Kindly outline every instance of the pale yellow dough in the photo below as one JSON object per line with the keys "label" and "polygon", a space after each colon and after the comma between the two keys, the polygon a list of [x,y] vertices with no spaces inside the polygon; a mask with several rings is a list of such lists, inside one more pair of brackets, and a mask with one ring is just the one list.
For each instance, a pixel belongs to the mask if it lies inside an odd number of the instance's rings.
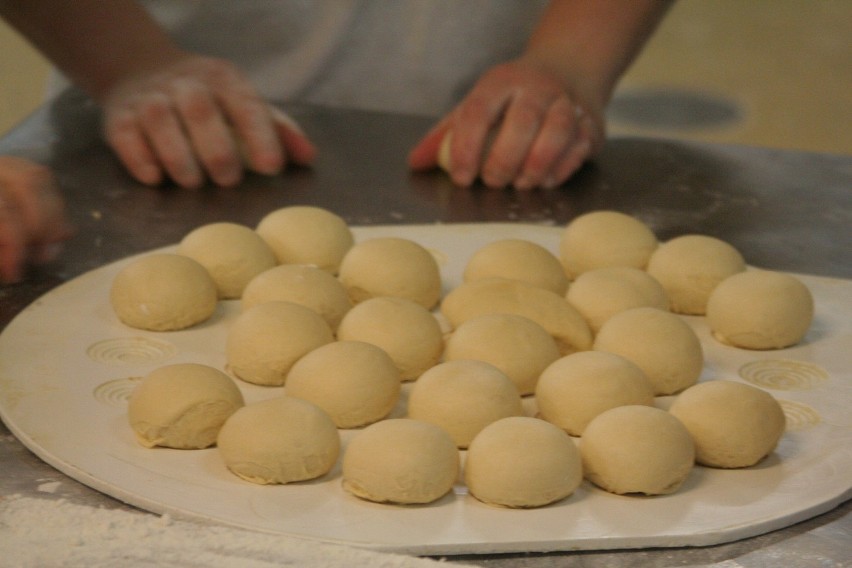
{"label": "pale yellow dough", "polygon": [[145,376],[133,391],[128,402],[128,420],[140,444],[146,447],[160,446],[181,449],[196,449],[209,447],[215,443],[219,430],[226,419],[244,404],[243,396],[232,379],[217,369],[201,364],[185,363],[164,366],[156,369]]}
{"label": "pale yellow dough", "polygon": [[354,237],[346,222],[339,216],[325,209],[312,206],[289,206],[271,212],[260,221],[256,230],[271,248],[279,264],[312,264],[333,274],[337,273],[341,260],[354,243]]}
{"label": "pale yellow dough", "polygon": [[501,239],[490,243],[477,250],[468,261],[463,272],[463,282],[497,277],[523,281],[564,296],[568,288],[568,279],[557,257],[541,245],[522,239]]}
{"label": "pale yellow dough", "polygon": [[385,297],[375,297],[360,303],[345,314],[337,330],[338,340],[357,340],[373,344],[385,350],[397,366],[402,381],[415,380],[424,372],[438,363],[443,353],[444,345],[443,333],[439,323],[433,314],[421,305],[405,298]]}
{"label": "pale yellow dough", "polygon": [[421,504],[433,502],[450,492],[459,475],[460,463],[459,453],[450,435],[434,424],[405,418],[383,420],[367,427],[353,438],[346,448],[342,463],[343,488],[357,497],[374,502],[404,504]]}
{"label": "pale yellow dough", "polygon": [[407,406],[409,417],[438,425],[449,433],[459,448],[466,448],[477,434],[487,425],[505,417],[523,415],[521,398],[514,384],[505,373],[488,363],[474,360],[457,360],[442,363],[425,372],[414,385],[410,393]]}
{"label": "pale yellow dough", "polygon": [[686,390],[677,397],[669,411],[682,422],[690,432],[695,443],[697,462],[707,466],[723,468],[740,468],[754,465],[771,453],[775,449],[785,430],[786,420],[782,407],[772,395],[756,387],[727,380],[715,380],[700,383]]}
{"label": "pale yellow dough", "polygon": [[209,319],[216,310],[218,299],[217,287],[207,270],[195,260],[178,254],[156,253],[147,255],[135,260],[121,270],[114,278],[110,292],[110,301],[115,313],[122,322],[131,327],[154,331],[170,331],[184,329]]}
{"label": "pale yellow dough", "polygon": [[253,307],[241,313],[234,321],[229,329],[226,344],[227,365],[230,371],[239,378],[248,382],[261,385],[278,386],[285,384],[287,373],[296,361],[311,351],[334,340],[331,329],[322,317],[314,311],[301,305],[289,302],[268,302]]}
{"label": "pale yellow dough", "polygon": [[632,362],[616,354],[599,351],[588,351],[571,354],[556,361],[546,368],[540,377],[535,391],[536,401],[541,418],[558,426],[573,436],[582,436],[589,422],[604,411],[620,406],[635,405],[654,406],[654,389],[644,372]]}
{"label": "pale yellow dough", "polygon": [[276,259],[266,242],[251,228],[234,223],[223,222],[204,225],[193,230],[182,239],[177,249],[177,253],[194,259],[206,268],[216,284],[220,298],[225,299],[240,298],[247,283],[258,274],[276,265]]}
{"label": "pale yellow dough", "polygon": [[567,498],[578,488],[582,480],[582,468],[580,455],[574,443],[564,431],[545,421],[529,417],[508,417],[495,422],[484,428],[471,443],[466,456],[464,478],[470,493],[478,500],[493,505],[515,508],[529,508],[540,507]]}
{"label": "pale yellow dough", "polygon": [[338,341],[318,347],[301,358],[291,367],[286,379],[286,395],[310,401],[328,413],[338,428],[354,428],[375,422],[387,416],[398,402],[401,389],[399,373],[391,358],[381,349],[372,344],[356,341]]}
{"label": "pale yellow dough", "polygon": [[621,406],[604,412],[591,421],[584,433],[580,445],[585,478],[607,491],[618,494],[636,493],[650,495],[668,494],[677,491],[693,469],[695,457],[695,448],[689,432],[679,420],[664,410],[646,406]]}
{"label": "pale yellow dough", "polygon": [[314,479],[328,473],[335,464],[340,452],[340,436],[333,422],[325,412],[310,402],[286,396],[281,396],[244,406],[226,421],[219,433],[217,445],[226,466],[232,473],[248,481],[259,484],[283,484]]}

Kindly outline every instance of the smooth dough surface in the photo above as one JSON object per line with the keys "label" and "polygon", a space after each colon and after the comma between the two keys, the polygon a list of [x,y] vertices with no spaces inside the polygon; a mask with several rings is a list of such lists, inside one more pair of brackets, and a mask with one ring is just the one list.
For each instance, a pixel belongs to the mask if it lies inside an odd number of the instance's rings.
{"label": "smooth dough surface", "polygon": [[317,348],[303,356],[291,367],[286,379],[286,395],[310,401],[328,413],[338,428],[354,428],[374,422],[387,416],[398,402],[401,388],[398,370],[390,357],[382,349],[371,344],[358,341],[336,341]]}
{"label": "smooth dough surface", "polygon": [[523,281],[564,296],[568,288],[568,279],[558,258],[544,247],[536,243],[521,239],[501,239],[487,244],[476,251],[467,262],[463,274],[463,282],[497,277]]}
{"label": "smooth dough surface", "polygon": [[233,380],[220,370],[205,365],[190,363],[162,366],[147,374],[132,392],[128,402],[128,420],[140,444],[146,447],[160,446],[181,449],[196,449],[209,447],[215,443],[219,430],[228,417],[244,404],[243,396]]}
{"label": "smooth dough surface", "polygon": [[797,344],[804,338],[812,323],[814,315],[814,302],[812,294],[805,284],[793,276],[784,273],[761,270],[745,271],[728,277],[718,285],[711,295],[707,307],[707,320],[715,338],[723,343],[747,349],[778,349]]}
{"label": "smooth dough surface", "polygon": [[333,422],[326,413],[312,403],[287,396],[282,396],[246,405],[232,415],[225,423],[220,431],[217,442],[218,448],[227,468],[236,475],[250,482],[261,484],[283,484],[313,479],[328,473],[335,464],[340,452],[340,436]]}
{"label": "smooth dough surface", "polygon": [[339,216],[325,209],[312,206],[289,206],[271,212],[261,219],[256,230],[273,251],[279,264],[309,264],[314,265],[333,274],[337,273],[341,260],[354,243],[354,237],[347,223]]}
{"label": "smooth dough surface", "polygon": [[216,310],[218,299],[217,287],[207,270],[196,261],[183,255],[164,253],[153,253],[135,260],[121,270],[114,278],[110,292],[110,301],[114,311],[120,320],[130,327],[154,331],[170,331],[184,329],[209,319]]}
{"label": "smooth dough surface", "polygon": [[714,380],[700,383],[686,390],[677,397],[669,410],[671,414],[681,420],[691,434],[696,446],[696,461],[703,465],[722,468],[742,468],[756,464],[775,449],[785,430],[786,422],[783,410],[778,402],[772,395],[754,386],[727,380]]}
{"label": "smooth dough surface", "polygon": [[407,408],[409,417],[438,425],[450,434],[459,448],[466,448],[477,434],[487,425],[505,417],[523,415],[521,396],[514,384],[505,373],[488,363],[474,360],[457,360],[444,362],[426,371],[413,386],[409,395]]}
{"label": "smooth dough surface", "polygon": [[450,435],[434,424],[406,418],[384,420],[368,426],[350,441],[345,451],[342,463],[343,486],[345,490],[363,499],[380,503],[421,504],[433,502],[450,492],[458,477],[460,465],[459,453]]}
{"label": "smooth dough surface", "polygon": [[361,302],[346,313],[337,330],[338,340],[353,340],[362,341],[376,345],[386,351],[396,365],[403,381],[415,380],[424,372],[439,362],[444,349],[444,340],[441,326],[433,314],[421,305],[409,299],[392,297],[376,297]]}
{"label": "smooth dough surface", "polygon": [[618,494],[636,493],[650,495],[674,493],[682,484],[693,469],[695,457],[695,448],[689,432],[679,420],[664,410],[646,406],[621,406],[604,412],[595,418],[588,426],[580,443],[580,447],[585,477],[591,482],[607,491]]}
{"label": "smooth dough surface", "polygon": [[574,443],[564,431],[545,421],[529,417],[508,417],[495,422],[484,428],[469,446],[465,463],[465,482],[471,494],[480,501],[495,505],[514,508],[530,508],[543,506],[568,497],[575,491],[582,481],[582,468],[580,455]]}
{"label": "smooth dough surface", "polygon": [[177,253],[192,258],[206,268],[216,284],[220,298],[225,299],[240,298],[247,283],[258,274],[276,265],[276,259],[266,242],[251,228],[234,223],[223,222],[204,225],[189,232],[181,241],[177,249]]}

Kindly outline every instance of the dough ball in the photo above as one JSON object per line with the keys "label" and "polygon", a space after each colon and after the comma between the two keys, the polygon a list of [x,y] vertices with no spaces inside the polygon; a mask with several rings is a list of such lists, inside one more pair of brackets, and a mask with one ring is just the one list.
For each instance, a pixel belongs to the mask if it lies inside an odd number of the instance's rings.
{"label": "dough ball", "polygon": [[462,284],[448,293],[441,304],[441,312],[454,328],[468,320],[485,314],[502,313],[514,314],[526,317],[538,323],[554,337],[561,354],[591,349],[592,343],[592,333],[590,327],[578,310],[571,305],[564,297],[550,291],[522,282],[499,278],[491,278]]}
{"label": "dough ball", "polygon": [[146,447],[160,446],[181,449],[196,449],[209,447],[214,444],[219,431],[226,419],[244,404],[243,396],[231,378],[221,371],[202,364],[184,363],[161,367],[147,374],[133,391],[128,402],[128,419],[139,443]]}
{"label": "dough ball", "polygon": [[689,432],[679,420],[667,412],[653,407],[636,405],[618,407],[603,412],[589,423],[580,442],[580,448],[585,476],[591,482],[609,492],[619,494],[639,493],[649,495],[667,494],[675,492],[682,484],[694,466],[695,448]]}
{"label": "dough ball", "polygon": [[321,346],[302,357],[291,367],[286,380],[286,393],[290,396],[310,401],[328,413],[338,428],[354,428],[380,420],[389,414],[399,399],[401,387],[398,370],[391,359],[382,349],[367,343],[355,341],[338,341]]}
{"label": "dough ball", "polygon": [[228,367],[235,376],[250,383],[272,386],[284,385],[288,371],[296,361],[311,351],[334,340],[331,329],[322,317],[313,310],[291,302],[268,302],[253,307],[241,313],[234,321],[228,333],[226,344]]}
{"label": "dough ball", "polygon": [[309,264],[314,265],[333,274],[337,273],[341,260],[354,243],[354,237],[346,222],[339,216],[325,209],[311,206],[288,206],[269,213],[261,220],[256,229],[259,235],[265,240],[272,250],[279,264]]}
{"label": "dough ball", "polygon": [[122,322],[133,328],[155,331],[168,331],[184,329],[209,319],[216,310],[218,297],[216,285],[207,270],[195,260],[182,255],[162,253],[155,253],[134,260],[117,274],[113,281],[110,293],[110,300],[115,313]]}
{"label": "dough ball", "polygon": [[609,267],[587,271],[580,275],[571,284],[567,292],[566,298],[583,316],[589,324],[594,334],[598,332],[605,321],[615,314],[628,309],[638,307],[652,307],[663,310],[669,310],[669,299],[662,285],[652,276],[643,270],[631,267]]}
{"label": "dough ball", "polygon": [[481,361],[471,360],[457,360],[442,363],[425,372],[414,385],[408,398],[408,413],[411,418],[436,424],[449,433],[459,448],[466,448],[477,434],[487,425],[505,417],[523,415],[521,396],[512,381],[501,371],[492,365]]}
{"label": "dough ball", "polygon": [[247,283],[258,274],[276,265],[276,260],[271,250],[264,240],[253,230],[248,227],[234,223],[222,222],[200,226],[189,233],[181,240],[177,250],[178,254],[192,258],[206,268],[216,284],[220,298],[225,299],[240,298]]}
{"label": "dough ball", "polygon": [[430,503],[450,492],[459,474],[459,453],[450,435],[439,427],[425,422],[402,418],[384,420],[368,426],[353,438],[345,452],[342,465],[343,486],[345,490],[362,499],[381,503],[418,504]]}
{"label": "dough ball", "polygon": [[444,347],[443,333],[437,320],[431,312],[418,303],[404,298],[386,297],[375,297],[360,303],[349,311],[344,317],[337,331],[338,339],[363,341],[380,347],[391,357],[399,371],[401,379],[405,381],[417,379],[423,372],[437,364],[441,357]]}
{"label": "dough ball", "polygon": [[556,361],[546,368],[540,377],[535,393],[540,416],[574,436],[582,436],[589,422],[604,411],[620,406],[635,405],[654,406],[654,389],[644,372],[635,364],[621,356],[601,351],[588,351],[571,354]]}
{"label": "dough ball", "polygon": [[556,343],[544,328],[528,318],[512,314],[487,314],[469,320],[460,325],[448,338],[444,355],[446,361],[465,359],[472,359],[492,364],[509,377],[521,395],[532,394],[542,371],[560,356]]}
{"label": "dough ball", "polygon": [[288,264],[274,267],[258,275],[247,284],[243,295],[241,305],[243,311],[256,305],[271,301],[286,301],[296,303],[312,309],[324,318],[333,331],[337,329],[341,320],[352,306],[345,288],[335,277],[325,270],[309,265]]}
{"label": "dough ball", "polygon": [[[445,133],[438,150],[437,161],[438,166],[446,172],[450,172],[451,168],[451,149],[453,132],[450,130]],[[481,154],[480,163],[488,156],[499,131],[499,127],[493,127],[488,132],[486,136]]]}
{"label": "dough ball", "polygon": [[573,279],[585,272],[597,268],[616,266],[626,266],[644,269],[652,253],[658,245],[656,237],[650,228],[638,219],[626,214],[614,211],[595,211],[578,216],[567,225],[562,235],[560,243],[560,259],[569,278]]}
{"label": "dough ball", "polygon": [[464,282],[496,277],[523,281],[564,296],[568,287],[568,279],[557,257],[541,245],[522,239],[502,239],[490,243],[477,250],[468,261],[463,273]]}
{"label": "dough ball", "polygon": [[788,274],[759,270],[754,270],[733,275],[721,282],[711,294],[707,308],[707,320],[715,338],[723,343],[737,347],[757,350],[778,349],[794,345],[802,340],[810,327],[814,317],[814,301],[811,292],[800,280]]}
{"label": "dough ball", "polygon": [[218,448],[227,468],[236,475],[250,482],[261,484],[283,484],[313,479],[328,473],[335,464],[340,452],[340,436],[333,422],[325,412],[310,402],[286,396],[282,396],[247,405],[236,412],[225,422],[218,436]]}
{"label": "dough ball", "polygon": [[754,465],[773,451],[776,447],[785,430],[786,420],[782,407],[771,394],[750,385],[724,380],[713,380],[695,385],[686,390],[676,398],[669,411],[684,424],[692,436],[696,449],[696,462],[707,466],[723,468],[740,468]]}
{"label": "dough ball", "polygon": [[700,341],[691,327],[679,315],[649,307],[640,307],[621,312],[611,317],[601,328],[594,342],[594,349],[620,355],[633,362],[643,370],[653,386],[656,395],[669,395],[679,392],[696,383],[703,369],[704,357]]}
{"label": "dough ball", "polygon": [[582,482],[582,468],[580,455],[574,443],[564,431],[545,421],[529,417],[508,417],[495,422],[484,428],[469,446],[465,463],[465,482],[471,494],[477,499],[488,504],[516,508],[527,508],[540,507],[564,499],[573,493]]}
{"label": "dough ball", "polygon": [[668,241],[659,246],[651,256],[647,268],[648,273],[658,280],[666,291],[671,303],[671,310],[676,313],[696,315],[704,315],[709,297],[714,288],[727,277],[745,270],[746,266],[744,258],[736,248],[724,241],[713,237],[702,235],[684,235]]}

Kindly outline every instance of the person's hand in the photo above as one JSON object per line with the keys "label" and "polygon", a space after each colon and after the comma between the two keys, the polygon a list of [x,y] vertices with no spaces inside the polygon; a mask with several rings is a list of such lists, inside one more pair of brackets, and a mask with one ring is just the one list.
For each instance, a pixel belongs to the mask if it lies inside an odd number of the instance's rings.
{"label": "person's hand", "polygon": [[47,167],[23,159],[9,156],[0,156],[0,283],[15,283],[22,278],[24,265],[28,260],[36,263],[50,261],[58,254],[60,243],[71,236],[72,230],[65,216],[64,203],[57,189],[53,175]]}
{"label": "person's hand", "polygon": [[106,139],[130,173],[140,182],[151,185],[159,184],[167,176],[179,185],[190,188],[200,187],[207,179],[220,186],[232,186],[241,182],[244,166],[259,173],[271,175],[280,171],[289,162],[307,166],[314,159],[315,148],[294,122],[282,112],[263,101],[237,68],[227,61],[189,54],[185,54],[155,70],[136,73],[116,85],[101,97],[104,114],[104,129]]}
{"label": "person's hand", "polygon": [[483,75],[465,99],[421,140],[409,155],[409,166],[416,170],[434,168],[438,163],[438,152],[445,135],[451,131],[452,137],[449,152],[449,173],[455,184],[467,187],[478,177],[489,187],[500,188],[510,185],[522,191],[538,187],[551,188],[562,184],[590,157],[598,151],[603,141],[602,107],[592,101],[582,101],[563,84],[543,69],[520,59],[495,67]]}

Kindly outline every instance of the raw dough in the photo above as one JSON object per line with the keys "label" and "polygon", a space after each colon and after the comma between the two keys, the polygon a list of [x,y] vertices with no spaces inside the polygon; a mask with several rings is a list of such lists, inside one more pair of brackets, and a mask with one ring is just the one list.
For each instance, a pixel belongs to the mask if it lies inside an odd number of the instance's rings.
{"label": "raw dough", "polygon": [[466,321],[451,334],[447,341],[444,356],[445,361],[469,359],[487,362],[495,366],[509,377],[521,395],[532,394],[542,371],[560,356],[556,343],[543,327],[528,318],[512,314],[487,314]]}
{"label": "raw dough", "polygon": [[652,276],[643,270],[631,267],[608,267],[591,270],[583,273],[572,282],[567,292],[566,298],[584,317],[595,334],[599,331],[605,321],[618,312],[637,307],[652,307],[664,310],[669,310],[669,299],[662,285]]}
{"label": "raw dough", "polygon": [[786,420],[782,407],[772,395],[754,386],[727,380],[713,380],[695,385],[686,390],[677,397],[669,410],[671,414],[681,420],[691,434],[695,444],[697,462],[707,466],[725,468],[739,468],[754,465],[773,451],[776,447],[785,430]]}
{"label": "raw dough", "polygon": [[673,493],[680,487],[693,468],[695,457],[695,448],[689,432],[679,420],[664,410],[646,406],[621,406],[604,412],[591,421],[584,433],[580,446],[585,476],[591,482],[607,491],[618,494],[636,493],[652,495]]}
{"label": "raw dough", "polygon": [[250,482],[261,484],[284,484],[317,478],[329,472],[336,462],[340,452],[340,436],[333,422],[325,412],[310,402],[286,396],[280,396],[247,405],[236,412],[225,422],[218,436],[218,448],[227,468],[236,475]]}
{"label": "raw dough", "polygon": [[389,356],[382,349],[371,344],[358,341],[338,341],[318,347],[298,360],[291,368],[286,379],[286,395],[310,401],[327,412],[338,428],[354,428],[377,421],[387,416],[398,402],[401,388],[398,370]]}
{"label": "raw dough", "polygon": [[341,263],[339,275],[340,280],[348,290],[351,300],[356,304],[374,297],[387,296],[407,298],[429,309],[436,305],[440,297],[442,284],[439,267],[436,260],[428,250],[412,240],[392,237],[377,237],[356,244],[346,255]]}
{"label": "raw dough", "polygon": [[405,418],[384,420],[368,426],[349,442],[342,461],[343,486],[345,490],[363,499],[383,503],[412,504],[430,503],[450,492],[459,475],[459,453],[450,435],[439,427],[429,423]]}
{"label": "raw dough", "polygon": [[205,448],[214,444],[220,428],[227,418],[244,404],[243,396],[232,379],[217,369],[201,364],[186,363],[169,365],[156,369],[145,376],[132,392],[128,402],[128,419],[139,443],[146,447],[160,446],[181,449],[192,449]]}
{"label": "raw dough", "polygon": [[270,301],[287,301],[299,304],[312,309],[322,316],[334,332],[337,328],[341,320],[352,306],[345,288],[335,277],[325,270],[309,265],[288,264],[274,267],[258,275],[247,284],[240,304],[243,311],[256,305]]}
{"label": "raw dough", "polygon": [[409,417],[438,425],[449,433],[459,448],[466,448],[477,434],[487,425],[505,417],[523,415],[521,396],[509,377],[491,364],[474,360],[457,360],[442,363],[425,372],[412,387],[408,401],[408,411]]}
{"label": "raw dough", "polygon": [[814,316],[814,301],[811,292],[801,281],[788,274],[761,270],[754,270],[733,275],[721,282],[712,293],[707,305],[707,320],[715,338],[723,343],[747,349],[778,349],[797,344],[802,340],[810,327]]}
{"label": "raw dough", "polygon": [[738,250],[728,243],[713,237],[702,235],[683,235],[661,244],[652,254],[647,267],[648,273],[659,281],[667,293],[671,303],[671,310],[676,313],[696,315],[704,315],[708,299],[714,288],[727,277],[745,270],[746,266],[744,258]]}
{"label": "raw dough", "polygon": [[516,508],[530,508],[543,506],[563,499],[571,495],[579,486],[582,480],[582,468],[580,455],[574,443],[564,431],[545,421],[529,417],[508,417],[491,424],[480,432],[470,445],[465,462],[465,482],[471,494],[480,501],[494,505]]}
{"label": "raw dough", "polygon": [[190,257],[198,262],[206,268],[216,284],[220,298],[225,299],[240,298],[247,283],[258,274],[276,265],[276,259],[266,242],[251,228],[234,223],[222,222],[204,225],[193,230],[182,239],[177,250],[178,254]]}
{"label": "raw dough", "polygon": [[669,395],[679,392],[696,383],[703,369],[704,357],[700,341],[691,327],[679,315],[649,307],[640,307],[623,311],[613,316],[603,325],[595,339],[594,349],[613,353],[623,356],[640,367],[651,382],[656,395]]}
{"label": "raw dough", "polygon": [[439,323],[432,313],[416,302],[404,298],[386,297],[375,297],[360,303],[349,311],[343,318],[337,331],[338,340],[358,340],[373,344],[385,350],[396,365],[403,381],[415,380],[425,371],[439,362],[444,348],[443,332]]}
{"label": "raw dough", "polygon": [[581,436],[589,422],[602,412],[618,406],[637,405],[654,406],[654,389],[644,372],[635,364],[621,356],[601,351],[588,351],[571,354],[556,361],[546,368],[540,377],[535,392],[537,405],[542,418],[558,426],[573,436]]}
{"label": "raw dough", "polygon": [[541,245],[522,239],[501,239],[490,243],[477,250],[468,261],[463,273],[464,282],[496,277],[518,280],[549,290],[563,296],[568,288],[568,279],[558,258]]}
{"label": "raw dough", "polygon": [[616,266],[626,266],[644,269],[652,253],[658,245],[656,237],[649,227],[638,219],[624,213],[613,211],[595,211],[578,216],[567,225],[562,235],[560,243],[560,259],[569,278],[573,279],[584,272],[597,268]]}
{"label": "raw dough", "polygon": [[241,313],[233,322],[227,336],[226,351],[229,370],[238,378],[254,384],[277,386],[283,385],[291,366],[300,358],[311,351],[334,340],[331,329],[322,317],[314,311],[301,305],[289,302],[268,302],[253,307]]}
{"label": "raw dough", "polygon": [[182,255],[163,253],[148,254],[135,260],[121,270],[114,278],[110,293],[110,300],[115,313],[122,322],[131,327],[154,331],[168,331],[184,329],[207,320],[216,311],[218,296],[216,285],[207,270],[195,260]]}
{"label": "raw dough", "polygon": [[279,264],[312,264],[335,275],[343,257],[353,245],[354,237],[346,222],[339,216],[325,209],[311,206],[288,206],[269,213],[261,220],[256,229],[258,233],[269,245],[276,257]]}

